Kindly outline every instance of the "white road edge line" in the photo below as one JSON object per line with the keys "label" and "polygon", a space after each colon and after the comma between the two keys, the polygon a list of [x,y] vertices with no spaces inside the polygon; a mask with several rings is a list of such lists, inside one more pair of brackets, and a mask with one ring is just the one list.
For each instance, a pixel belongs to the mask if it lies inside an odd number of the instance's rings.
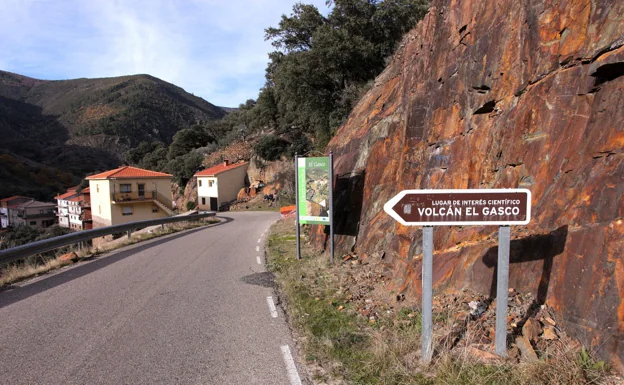
{"label": "white road edge line", "polygon": [[259,252],[260,251],[260,247],[258,246],[256,246],[256,251]]}
{"label": "white road edge line", "polygon": [[286,366],[290,381],[291,385],[301,385],[302,383],[299,376],[295,363],[292,357],[291,352],[288,345],[281,346],[282,353]]}
{"label": "white road edge line", "polygon": [[272,296],[268,296],[270,297],[267,297],[267,301],[270,311],[271,315],[273,318],[277,318],[278,316],[278,315]]}
{"label": "white road edge line", "polygon": [[257,262],[260,266],[262,264],[260,256],[255,257],[257,258]]}
{"label": "white road edge line", "polygon": [[260,243],[261,242],[261,238],[260,237],[257,241],[257,243]]}

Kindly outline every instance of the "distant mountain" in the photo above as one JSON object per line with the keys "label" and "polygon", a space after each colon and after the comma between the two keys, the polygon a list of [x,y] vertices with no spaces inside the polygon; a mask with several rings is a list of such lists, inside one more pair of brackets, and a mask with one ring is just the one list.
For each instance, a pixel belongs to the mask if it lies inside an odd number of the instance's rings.
{"label": "distant mountain", "polygon": [[239,108],[237,107],[226,107],[220,106],[219,108],[226,112],[227,113],[235,112],[239,110]]}
{"label": "distant mountain", "polygon": [[0,149],[13,159],[25,158],[39,164],[73,174],[75,181],[89,172],[115,167],[124,162],[127,150],[135,146],[142,141],[159,141],[169,144],[177,131],[195,124],[221,118],[226,114],[224,110],[200,98],[188,93],[181,88],[148,75],[139,75],[111,78],[52,81],[39,80],[8,72],[0,71]]}

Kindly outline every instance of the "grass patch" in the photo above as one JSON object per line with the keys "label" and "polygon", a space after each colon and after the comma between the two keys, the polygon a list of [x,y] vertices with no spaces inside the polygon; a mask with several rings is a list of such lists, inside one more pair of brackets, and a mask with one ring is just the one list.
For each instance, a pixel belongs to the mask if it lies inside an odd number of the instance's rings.
{"label": "grass patch", "polygon": [[296,259],[296,236],[292,235],[292,220],[279,222],[273,227],[267,243],[268,258],[267,265],[270,271],[276,273],[278,284],[285,297],[290,321],[299,333],[303,334],[305,342],[303,348],[307,362],[319,364],[326,372],[313,374],[317,380],[346,379],[351,383],[374,384],[406,384],[424,376],[417,373],[408,373],[399,362],[403,353],[412,351],[419,340],[409,337],[418,335],[420,330],[420,319],[410,310],[402,311],[397,319],[401,321],[400,326],[389,331],[387,325],[391,324],[392,320],[385,320],[380,323],[371,323],[369,319],[360,315],[348,302],[340,289],[340,282],[333,274],[325,256],[318,255],[303,245],[301,262]]}
{"label": "grass patch", "polygon": [[[147,240],[178,232],[185,230],[196,228],[220,222],[218,219],[209,218],[198,221],[180,223],[168,224],[164,226],[164,230],[160,227],[150,233],[136,233],[132,234],[130,239],[120,240],[113,241],[97,248],[74,248],[70,251],[77,255],[73,260],[65,259],[60,259],[62,253],[58,252],[56,256],[52,257],[31,256],[21,261],[15,262],[0,268],[0,287],[18,282],[22,280],[34,277],[72,264],[82,259],[91,257],[100,253],[107,252]],[[66,246],[62,249],[67,252]]]}
{"label": "grass patch", "polygon": [[[285,305],[289,321],[299,338],[304,357],[308,365],[308,372],[316,383],[381,384],[457,384],[461,385],[502,384],[611,384],[607,370],[605,362],[596,361],[584,350],[580,353],[562,345],[537,362],[515,362],[499,359],[486,364],[465,349],[439,352],[429,366],[421,365],[420,352],[421,314],[410,307],[400,307],[376,317],[364,316],[356,303],[344,295],[344,287],[350,283],[344,279],[347,262],[337,261],[334,266],[329,264],[327,256],[314,252],[302,238],[302,260],[296,260],[296,238],[293,218],[277,222],[271,229],[267,244],[267,268],[275,273],[282,301]],[[454,313],[447,308],[433,313],[437,323],[452,322]]]}
{"label": "grass patch", "polygon": [[29,260],[20,264],[12,264],[0,271],[0,287],[11,284],[24,279],[36,276],[43,273],[71,264],[71,261],[63,261],[57,258],[49,258],[43,261],[35,261]]}

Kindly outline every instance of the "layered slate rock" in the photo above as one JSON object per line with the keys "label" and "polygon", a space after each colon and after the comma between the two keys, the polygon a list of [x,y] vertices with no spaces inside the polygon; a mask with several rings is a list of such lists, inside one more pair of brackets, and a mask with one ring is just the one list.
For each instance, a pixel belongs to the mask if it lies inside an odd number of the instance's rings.
{"label": "layered slate rock", "polygon": [[[337,249],[346,252],[353,250],[364,256],[386,255],[394,269],[394,291],[417,298],[420,294],[421,229],[399,226],[383,210],[383,204],[403,189],[529,188],[533,194],[533,219],[527,227],[512,227],[510,286],[525,291],[532,291],[539,302],[548,302],[565,322],[566,329],[613,362],[622,371],[624,365],[624,2],[607,0],[531,1],[436,0],[425,18],[404,39],[387,69],[377,78],[373,88],[363,98],[329,145],[335,156]],[[435,229],[434,283],[437,291],[451,291],[466,287],[495,295],[497,227],[440,227]],[[315,238],[320,246],[326,236],[318,227]]]}

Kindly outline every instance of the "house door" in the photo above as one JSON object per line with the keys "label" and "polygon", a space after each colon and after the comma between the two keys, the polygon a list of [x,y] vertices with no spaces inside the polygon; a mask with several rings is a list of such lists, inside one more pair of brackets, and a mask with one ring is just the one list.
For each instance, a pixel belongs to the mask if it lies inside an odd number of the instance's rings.
{"label": "house door", "polygon": [[210,206],[211,211],[217,211],[218,209],[218,201],[216,197],[211,197],[210,200]]}
{"label": "house door", "polygon": [[138,184],[138,195],[140,199],[144,199],[145,197],[145,185],[143,184]]}

